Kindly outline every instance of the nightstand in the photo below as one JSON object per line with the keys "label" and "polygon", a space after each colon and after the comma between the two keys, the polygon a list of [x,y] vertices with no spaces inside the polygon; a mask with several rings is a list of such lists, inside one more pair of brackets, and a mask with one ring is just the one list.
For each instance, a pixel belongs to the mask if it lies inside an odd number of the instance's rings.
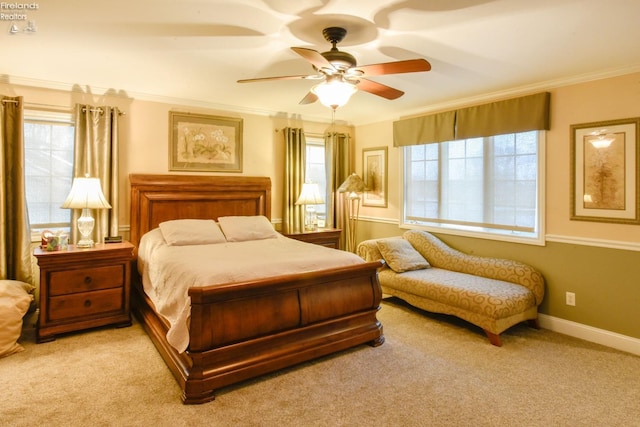
{"label": "nightstand", "polygon": [[34,251],[40,270],[40,283],[39,316],[37,326],[37,343],[45,342],[54,340],[57,334],[114,324],[120,326],[131,326],[130,305],[130,276],[134,245],[124,241],[120,243],[97,244],[93,247],[78,249],[71,245],[68,250],[48,252],[38,247]]}
{"label": "nightstand", "polygon": [[309,243],[317,244],[323,246],[331,248],[339,249],[339,246],[341,231],[340,229],[318,229],[315,231],[308,231],[296,233],[288,233],[290,234],[283,233],[284,236]]}

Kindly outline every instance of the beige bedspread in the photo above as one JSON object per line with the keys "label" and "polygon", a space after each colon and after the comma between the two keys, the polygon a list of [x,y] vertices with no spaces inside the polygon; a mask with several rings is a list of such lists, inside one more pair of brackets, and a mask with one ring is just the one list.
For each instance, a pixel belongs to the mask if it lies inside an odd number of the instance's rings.
{"label": "beige bedspread", "polygon": [[156,310],[171,326],[167,334],[167,341],[180,353],[188,348],[188,324],[190,309],[188,289],[192,287],[238,282],[295,273],[314,271],[357,264],[365,262],[358,256],[351,253],[302,242],[279,235],[277,238],[239,242],[230,242],[204,245],[174,246],[167,245],[159,229],[154,229],[142,237],[138,251],[138,269],[142,277],[144,290],[155,306]]}

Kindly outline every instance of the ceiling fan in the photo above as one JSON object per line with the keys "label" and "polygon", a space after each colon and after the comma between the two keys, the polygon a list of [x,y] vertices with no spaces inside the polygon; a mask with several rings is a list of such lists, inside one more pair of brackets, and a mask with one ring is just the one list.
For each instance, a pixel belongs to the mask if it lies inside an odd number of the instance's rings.
{"label": "ceiling fan", "polygon": [[[424,59],[415,59],[368,65],[358,66],[354,56],[346,52],[338,50],[336,45],[343,40],[347,32],[343,27],[328,27],[322,31],[324,38],[333,45],[330,51],[320,53],[310,48],[292,47],[291,49],[312,64],[317,73],[312,75],[299,75],[268,77],[238,80],[238,83],[261,82],[275,80],[291,80],[298,79],[323,80],[323,82],[314,86],[306,96],[301,100],[299,104],[309,104],[319,100],[324,104],[333,108],[343,105],[357,89],[391,100],[399,98],[405,93],[399,90],[368,79],[365,77],[393,74],[430,71],[431,67],[430,63]],[[335,92],[341,99],[324,100],[323,89],[329,91],[335,88]]]}

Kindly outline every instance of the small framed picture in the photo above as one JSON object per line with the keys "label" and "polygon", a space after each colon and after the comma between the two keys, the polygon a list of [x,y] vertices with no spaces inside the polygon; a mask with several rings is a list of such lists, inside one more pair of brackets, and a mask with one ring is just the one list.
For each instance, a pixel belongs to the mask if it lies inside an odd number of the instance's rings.
{"label": "small framed picture", "polygon": [[387,184],[387,147],[381,147],[377,148],[371,148],[363,149],[363,179],[367,188],[364,193],[363,198],[363,206],[382,207],[387,207]]}
{"label": "small framed picture", "polygon": [[241,172],[242,172],[242,129],[243,123],[242,119],[195,114],[169,112],[169,171]]}

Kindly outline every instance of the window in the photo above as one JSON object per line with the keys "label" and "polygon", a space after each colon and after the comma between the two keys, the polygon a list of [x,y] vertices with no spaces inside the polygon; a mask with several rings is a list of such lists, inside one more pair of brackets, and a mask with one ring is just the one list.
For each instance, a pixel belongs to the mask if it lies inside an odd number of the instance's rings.
{"label": "window", "polygon": [[404,193],[403,226],[412,227],[418,226],[437,227],[441,230],[456,230],[472,234],[492,235],[498,238],[512,237],[516,240],[539,240],[541,233],[540,195],[541,191],[539,158],[543,158],[540,150],[543,133],[536,131],[404,147]]}
{"label": "window", "polygon": [[70,227],[71,210],[60,208],[71,187],[74,146],[74,128],[71,114],[56,113],[37,111],[25,111],[24,129],[26,195],[29,214],[29,220],[33,233],[39,235],[43,229],[57,229]]}
{"label": "window", "polygon": [[[320,192],[323,195],[326,203],[327,191],[326,176],[325,153],[324,139],[317,137],[306,136],[306,154],[305,177],[305,182],[310,182],[318,184]],[[326,204],[315,205],[315,209],[321,224],[323,223],[326,217]]]}

